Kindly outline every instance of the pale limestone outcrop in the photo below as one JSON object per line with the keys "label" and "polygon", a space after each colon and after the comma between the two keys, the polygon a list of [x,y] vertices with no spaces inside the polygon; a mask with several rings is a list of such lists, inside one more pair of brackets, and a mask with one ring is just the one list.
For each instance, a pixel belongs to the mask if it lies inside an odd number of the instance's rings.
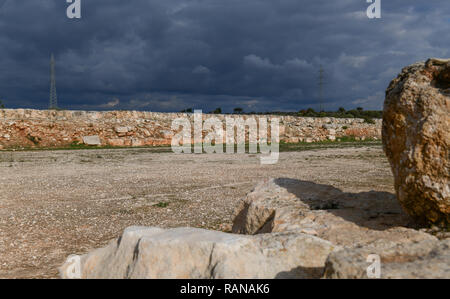
{"label": "pale limestone outcrop", "polygon": [[379,268],[379,278],[410,279],[431,279],[435,278],[440,279],[450,279],[450,239],[442,241],[434,240],[427,240],[415,243],[403,244],[392,242],[378,241],[368,246],[354,248],[332,252],[328,258],[326,264],[324,278],[330,278],[334,279],[339,278],[349,279],[362,278],[374,278],[375,271],[370,268],[368,277],[367,267],[375,261],[367,258],[377,254],[380,260]]}
{"label": "pale limestone outcrop", "polygon": [[[317,278],[322,275],[326,257],[333,251],[334,247],[331,243],[309,235],[289,232],[254,236],[237,235],[214,231],[192,228],[163,229],[151,227],[128,227],[118,240],[112,241],[107,247],[98,249],[80,257],[80,278],[228,278]],[[73,256],[60,268],[61,278],[73,278]]]}
{"label": "pale limestone outcrop", "polygon": [[[177,132],[173,131],[171,126],[174,119],[182,117],[193,123],[193,114],[145,112],[139,111],[108,111],[104,112],[92,111],[65,111],[20,109],[0,109],[0,147],[60,147],[83,142],[83,136],[99,136],[102,145],[119,146],[146,146],[171,145],[172,138]],[[319,118],[310,118],[289,116],[253,115],[211,115],[203,114],[203,120],[214,117],[223,122],[228,118],[279,118],[280,122],[280,140],[284,142],[297,142],[302,141],[309,142],[327,140],[335,140],[343,136],[353,136],[359,138],[381,138],[381,120],[377,119],[374,124],[365,123],[363,119]],[[205,130],[202,134],[206,135],[209,132]]]}
{"label": "pale limestone outcrop", "polygon": [[398,202],[392,194],[384,192],[345,193],[331,186],[290,179],[270,179],[262,182],[242,200],[237,210],[232,232],[256,235],[268,233],[295,232],[313,235],[333,243],[337,247],[329,256],[325,265],[324,278],[367,278],[367,269],[371,263],[367,258],[371,255],[378,255],[381,260],[381,278],[450,278],[450,240],[439,241],[436,237],[423,231],[408,227],[412,219],[403,211]]}
{"label": "pale limestone outcrop", "polygon": [[255,189],[242,200],[236,210],[232,229],[233,233],[252,234],[293,231],[301,232],[319,237],[336,245],[350,247],[366,245],[381,239],[398,243],[406,243],[432,239],[436,239],[432,235],[407,227],[411,220],[402,210],[395,198],[392,194],[385,192],[346,193],[332,186],[291,179],[279,178],[266,180],[257,185]]}
{"label": "pale limestone outcrop", "polygon": [[84,144],[89,145],[101,145],[101,141],[98,135],[95,135],[91,136],[83,136],[82,139]]}
{"label": "pale limestone outcrop", "polygon": [[[378,254],[381,259],[381,277],[390,278],[448,278],[450,266],[450,252],[449,241],[440,241],[434,236],[423,231],[408,227],[411,219],[401,208],[394,195],[384,192],[345,193],[331,186],[290,179],[270,179],[262,182],[242,200],[236,212],[232,234],[193,228],[164,229],[151,227],[128,227],[120,238],[111,242],[107,247],[101,248],[80,257],[80,278],[320,278],[362,278],[367,277],[368,255]],[[60,269],[61,277],[66,278],[72,277],[74,259],[72,255]]]}
{"label": "pale limestone outcrop", "polygon": [[424,63],[418,63],[404,68],[398,77],[393,80],[387,90],[385,100],[382,132],[384,149],[391,165],[395,180],[395,186],[398,200],[406,211],[417,220],[423,223],[433,223],[450,226],[450,153],[449,149],[450,143],[450,60],[431,59]]}

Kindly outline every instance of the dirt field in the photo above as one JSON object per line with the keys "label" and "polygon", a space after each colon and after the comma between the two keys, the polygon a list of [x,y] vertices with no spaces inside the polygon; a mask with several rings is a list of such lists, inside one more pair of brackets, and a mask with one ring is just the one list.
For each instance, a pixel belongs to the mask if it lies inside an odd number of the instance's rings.
{"label": "dirt field", "polygon": [[80,254],[105,245],[110,240],[117,237],[124,228],[131,225],[141,225],[166,227],[189,226],[213,229],[227,230],[236,202],[252,189],[259,180],[270,177],[294,178],[332,185],[345,191],[359,192],[372,190],[393,192],[393,180],[388,163],[380,145],[355,148],[333,148],[286,152],[281,153],[279,163],[274,165],[260,165],[257,155],[228,155],[224,154],[178,155],[170,153],[161,153],[151,149],[119,149],[19,152],[0,152],[0,278],[58,278],[58,268],[69,254]]}

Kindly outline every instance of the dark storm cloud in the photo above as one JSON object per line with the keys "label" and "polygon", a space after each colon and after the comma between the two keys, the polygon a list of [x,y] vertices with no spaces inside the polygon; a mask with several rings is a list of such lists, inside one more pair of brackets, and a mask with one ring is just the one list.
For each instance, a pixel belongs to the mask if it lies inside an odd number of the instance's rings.
{"label": "dark storm cloud", "polygon": [[325,96],[327,109],[335,109],[340,106],[348,108],[359,106],[377,109],[381,108],[385,87],[403,66],[430,57],[449,57],[450,5],[447,0],[422,1],[408,0],[382,1],[382,20],[369,20],[364,13],[368,5],[365,0],[288,0],[274,1],[252,0],[131,0],[82,0],[82,20],[67,19],[65,12],[67,5],[63,0],[6,0],[0,0],[0,96],[8,107],[46,108],[48,104],[49,76],[49,55],[54,51],[57,63],[57,86],[60,106],[69,109],[129,109],[167,111],[178,111],[185,108],[203,108],[206,112],[221,106],[226,112],[239,105],[248,111],[295,110],[311,106],[317,108],[318,71],[321,64],[325,70]]}

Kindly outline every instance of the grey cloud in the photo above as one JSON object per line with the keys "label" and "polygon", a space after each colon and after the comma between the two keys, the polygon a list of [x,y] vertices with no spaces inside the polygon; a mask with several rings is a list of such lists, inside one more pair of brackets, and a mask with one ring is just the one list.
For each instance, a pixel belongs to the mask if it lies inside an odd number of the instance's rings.
{"label": "grey cloud", "polygon": [[[365,16],[366,0],[283,0],[279,1],[237,0],[202,0],[182,1],[134,0],[130,1],[112,0],[82,1],[82,20],[70,20],[65,17],[66,2],[57,0],[5,1],[0,13],[0,95],[8,107],[46,108],[48,100],[49,69],[48,65],[50,53],[54,52],[57,60],[57,84],[60,106],[69,109],[132,109],[166,111],[177,111],[190,107],[209,111],[219,107],[229,111],[238,106],[257,111],[280,110],[298,110],[308,107],[318,108],[318,71],[321,64],[325,70],[325,109],[335,109],[340,106],[353,109],[356,105],[374,109],[381,108],[384,90],[389,82],[403,66],[432,56],[449,57],[450,41],[445,38],[450,29],[448,0],[423,1],[413,0],[382,1],[382,20],[370,20]],[[121,101],[112,107],[115,98]]]}

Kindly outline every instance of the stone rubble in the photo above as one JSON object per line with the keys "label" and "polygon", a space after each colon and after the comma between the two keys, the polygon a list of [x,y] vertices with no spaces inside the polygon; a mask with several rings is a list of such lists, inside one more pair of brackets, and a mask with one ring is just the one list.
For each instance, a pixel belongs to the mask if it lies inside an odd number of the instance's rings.
{"label": "stone rubble", "polygon": [[[193,114],[177,113],[166,113],[131,111],[109,111],[105,112],[91,111],[68,111],[20,109],[0,109],[0,144],[3,148],[26,147],[63,147],[78,143],[83,143],[83,136],[99,136],[102,146],[151,146],[170,145],[172,138],[177,132],[172,130],[172,121],[179,117],[188,118],[193,124]],[[374,124],[365,123],[363,119],[317,118],[287,116],[231,115],[211,115],[203,114],[204,120],[210,117],[216,117],[225,124],[225,117],[236,118],[276,118],[280,118],[280,140],[289,143],[335,140],[345,136],[360,138],[381,138],[381,119],[376,119]],[[209,131],[204,131],[203,136],[207,135]]]}

